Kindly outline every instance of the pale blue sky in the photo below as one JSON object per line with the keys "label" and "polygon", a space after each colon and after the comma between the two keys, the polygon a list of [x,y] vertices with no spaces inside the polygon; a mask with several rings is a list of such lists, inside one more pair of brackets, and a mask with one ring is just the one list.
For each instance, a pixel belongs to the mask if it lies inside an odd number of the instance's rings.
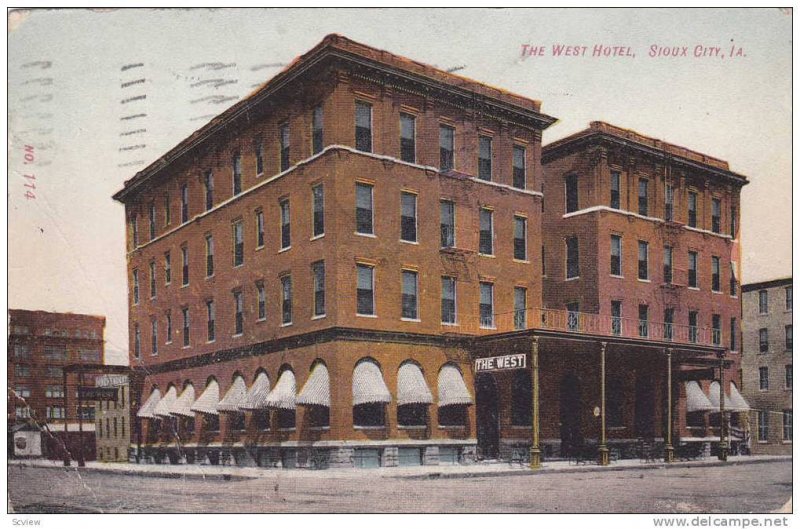
{"label": "pale blue sky", "polygon": [[[561,119],[544,134],[545,144],[586,127],[591,120],[603,120],[728,160],[732,169],[752,179],[742,194],[743,270],[745,282],[791,275],[791,15],[776,9],[530,10],[204,10],[38,11],[13,22],[8,36],[10,125],[9,226],[9,303],[11,307],[106,314],[108,321],[106,332],[109,361],[125,362],[127,322],[123,207],[110,199],[126,179],[149,163],[230,104],[276,73],[279,68],[332,32],[442,68],[465,66],[457,73],[542,101],[542,111]],[[590,46],[597,44],[631,46],[636,58],[551,57],[550,48],[559,43]],[[719,46],[726,58],[647,58],[650,45],[671,46]],[[521,44],[545,45],[548,56],[521,59]],[[36,200],[26,199],[23,172],[36,176]],[[36,162],[24,166],[22,144],[36,144]],[[743,47],[745,57],[728,58],[731,44]],[[147,113],[147,117],[124,120],[120,117]],[[147,99],[120,103],[143,93]],[[119,136],[145,127],[146,132]],[[122,71],[122,65],[144,64]]]}

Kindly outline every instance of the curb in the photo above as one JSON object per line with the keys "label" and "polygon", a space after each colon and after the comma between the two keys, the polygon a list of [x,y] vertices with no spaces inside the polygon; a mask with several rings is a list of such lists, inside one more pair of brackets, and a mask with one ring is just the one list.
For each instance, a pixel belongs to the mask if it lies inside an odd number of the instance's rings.
{"label": "curb", "polygon": [[68,467],[46,466],[23,464],[17,464],[16,466],[27,468],[62,469],[66,471],[89,472],[117,475],[160,478],[165,479],[181,479],[207,481],[211,480],[228,481],[243,481],[257,479],[262,476],[245,476],[225,473],[221,474],[206,474],[184,473],[177,471],[154,471],[142,472],[135,469],[120,469],[89,467],[80,467],[72,466]]}

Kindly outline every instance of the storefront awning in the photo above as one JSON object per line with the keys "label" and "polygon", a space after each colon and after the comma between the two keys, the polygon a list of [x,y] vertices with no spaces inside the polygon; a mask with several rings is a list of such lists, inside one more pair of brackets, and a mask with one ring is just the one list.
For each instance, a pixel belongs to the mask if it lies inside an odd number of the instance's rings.
{"label": "storefront awning", "polygon": [[240,412],[239,405],[243,401],[247,394],[247,389],[245,381],[241,376],[237,376],[234,380],[233,383],[221,401],[217,404],[217,410],[224,412]]}
{"label": "storefront awning", "polygon": [[397,405],[416,404],[430,404],[434,401],[431,392],[424,378],[424,376],[419,366],[410,362],[402,365],[398,372]]}
{"label": "storefront awning", "polygon": [[170,410],[172,406],[177,399],[177,389],[173,386],[170,387],[164,396],[157,404],[154,409],[153,414],[159,417],[170,417]]}
{"label": "storefront awning", "polygon": [[687,413],[698,412],[713,411],[715,407],[705,394],[697,381],[688,381],[685,383],[686,397],[686,409]]}
{"label": "storefront awning", "polygon": [[312,405],[330,407],[329,373],[326,366],[321,363],[317,363],[314,368],[296,400],[297,404],[304,405]]}
{"label": "storefront awning", "polygon": [[287,369],[280,376],[274,388],[267,397],[265,403],[265,407],[270,408],[293,410],[296,408],[296,382],[293,372]]}
{"label": "storefront awning", "polygon": [[171,408],[170,414],[194,418],[194,413],[191,408],[195,401],[195,392],[192,384],[188,384],[180,395],[175,401]]}
{"label": "storefront awning", "polygon": [[748,411],[751,409],[749,405],[738,390],[735,384],[731,384],[730,391],[731,411],[744,412]]}
{"label": "storefront awning", "polygon": [[[750,408],[746,401],[741,396],[735,386],[736,385],[731,384],[731,390],[737,395],[740,400],[736,401],[733,399],[730,392],[725,395],[725,411],[732,412],[739,412],[748,411]],[[715,381],[710,384],[709,393],[709,399],[714,407],[714,411],[718,412],[720,403],[719,398],[719,382]]]}
{"label": "storefront awning", "polygon": [[206,387],[204,391],[201,395],[190,408],[192,411],[212,415],[218,415],[217,406],[219,402],[219,386],[216,380],[211,380]]}
{"label": "storefront awning", "polygon": [[261,372],[256,378],[242,401],[239,405],[240,410],[251,410],[266,409],[266,401],[271,389],[269,378],[266,373]]}
{"label": "storefront awning", "polygon": [[391,395],[385,383],[379,367],[375,363],[368,361],[363,361],[356,366],[353,373],[352,391],[353,397],[353,406],[372,403],[391,403]]}
{"label": "storefront awning", "polygon": [[454,365],[445,365],[439,373],[438,382],[438,396],[439,400],[438,405],[440,407],[451,405],[470,405],[473,403],[471,395],[463,379],[461,372]]}
{"label": "storefront awning", "polygon": [[145,402],[139,409],[137,413],[137,417],[144,418],[156,418],[154,411],[156,406],[160,400],[161,396],[160,391],[156,388],[154,388],[149,397]]}

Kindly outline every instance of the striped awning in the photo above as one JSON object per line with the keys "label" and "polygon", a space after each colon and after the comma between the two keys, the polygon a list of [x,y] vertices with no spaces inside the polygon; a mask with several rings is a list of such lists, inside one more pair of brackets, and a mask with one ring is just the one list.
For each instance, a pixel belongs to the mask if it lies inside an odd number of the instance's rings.
{"label": "striped awning", "polygon": [[295,377],[292,371],[287,369],[280,376],[275,386],[266,398],[265,407],[270,408],[293,410],[296,408],[296,384]]}
{"label": "striped awning", "polygon": [[211,380],[206,387],[204,391],[201,395],[190,408],[190,410],[201,413],[212,415],[218,415],[217,406],[219,402],[219,386],[216,380]]}
{"label": "striped awning", "polygon": [[193,418],[195,415],[191,408],[195,401],[195,392],[192,384],[188,384],[180,395],[175,401],[171,408],[170,412],[171,414]]}
{"label": "striped awning", "polygon": [[330,394],[329,373],[326,366],[321,363],[317,363],[299,394],[296,400],[297,404],[304,405],[312,405],[330,407]]}
{"label": "striped awning", "polygon": [[217,410],[227,412],[240,412],[239,406],[246,396],[247,394],[247,389],[245,381],[241,376],[237,376],[234,380],[233,383],[221,401],[217,404]]}
{"label": "striped awning", "polygon": [[688,381],[685,383],[686,397],[686,409],[687,413],[697,412],[712,411],[716,408],[705,394],[697,381]]}
{"label": "striped awning", "polygon": [[159,389],[154,388],[146,402],[139,408],[139,411],[137,413],[137,417],[144,418],[157,418],[154,414],[155,407],[161,399],[161,395]]}
{"label": "striped awning", "polygon": [[416,404],[430,404],[434,401],[431,392],[425,380],[422,372],[419,366],[410,362],[402,365],[398,371],[397,400],[397,405]]}
{"label": "striped awning", "polygon": [[[731,384],[731,392],[728,392],[725,396],[725,410],[729,412],[739,412],[748,411],[750,407],[740,394],[736,388],[735,385]],[[718,381],[715,381],[710,384],[709,395],[709,399],[714,407],[714,411],[719,411],[720,402],[719,399],[719,392],[720,386]],[[732,398],[733,391],[737,395],[740,400],[737,401]]]}
{"label": "striped awning", "polygon": [[439,399],[438,406],[441,407],[451,405],[470,405],[473,403],[471,395],[463,379],[461,372],[454,365],[446,365],[439,371],[438,384],[438,395]]}
{"label": "striped awning", "polygon": [[173,386],[171,386],[161,400],[157,404],[154,409],[153,414],[159,417],[170,417],[170,411],[172,406],[177,399],[177,389]]}
{"label": "striped awning", "polygon": [[256,378],[244,398],[239,405],[240,410],[251,410],[266,409],[266,400],[270,392],[271,387],[269,378],[266,373],[261,372]]}
{"label": "striped awning", "polygon": [[380,369],[375,363],[368,361],[363,361],[356,366],[353,373],[352,393],[353,395],[353,406],[372,403],[391,403],[391,395],[385,383]]}

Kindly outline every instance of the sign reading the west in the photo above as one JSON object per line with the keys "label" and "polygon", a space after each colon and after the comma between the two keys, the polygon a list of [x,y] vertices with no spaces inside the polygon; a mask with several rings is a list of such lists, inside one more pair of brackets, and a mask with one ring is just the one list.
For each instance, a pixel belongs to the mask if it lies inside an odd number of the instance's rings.
{"label": "sign reading the west", "polygon": [[118,388],[85,387],[79,387],[78,392],[81,399],[92,401],[117,401]]}
{"label": "sign reading the west", "polygon": [[525,353],[475,359],[474,368],[475,372],[523,369],[527,367],[527,357]]}

